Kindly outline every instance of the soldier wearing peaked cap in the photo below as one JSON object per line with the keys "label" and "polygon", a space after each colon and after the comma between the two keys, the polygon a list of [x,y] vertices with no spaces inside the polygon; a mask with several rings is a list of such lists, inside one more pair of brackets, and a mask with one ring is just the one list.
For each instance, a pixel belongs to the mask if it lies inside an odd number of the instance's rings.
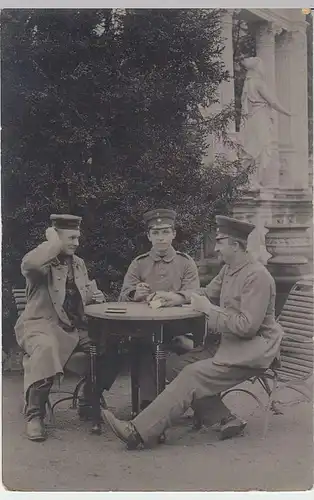
{"label": "soldier wearing peaked cap", "polygon": [[[34,441],[42,441],[47,437],[44,425],[45,407],[55,376],[63,373],[65,366],[69,360],[69,369],[71,364],[71,356],[74,351],[89,352],[90,340],[87,334],[84,313],[84,305],[94,302],[104,302],[104,296],[94,283],[89,281],[84,261],[74,254],[79,244],[81,217],[65,214],[54,214],[50,216],[51,226],[46,231],[46,240],[24,256],[20,269],[26,280],[27,305],[24,311],[19,318],[15,327],[17,341],[25,353],[23,361],[24,370],[25,413],[27,421],[27,437]],[[111,352],[107,356],[103,354],[98,361],[99,379],[99,392],[109,389],[115,377],[117,363]],[[89,407],[91,394],[88,385],[84,386],[83,397],[79,402],[79,413],[82,417]],[[81,371],[83,367],[76,367]]]}
{"label": "soldier wearing peaked cap", "polygon": [[[151,249],[148,253],[138,256],[131,264],[125,276],[120,295],[120,301],[145,301],[154,294],[154,298],[162,301],[163,307],[179,305],[188,301],[186,292],[199,287],[198,271],[195,262],[187,255],[177,251],[173,248],[172,243],[175,236],[175,224],[176,214],[174,210],[161,208],[146,212],[143,216],[148,238],[152,245]],[[149,345],[142,345],[142,351],[139,375],[141,408],[145,407],[156,397],[155,364],[153,358],[153,346]],[[184,336],[178,336],[173,343],[173,349],[187,349],[193,347],[193,342]]]}
{"label": "soldier wearing peaked cap", "polygon": [[[126,274],[120,296],[120,300],[127,301],[145,301],[153,294],[162,301],[164,307],[174,306],[190,302],[191,292],[200,286],[197,267],[192,258],[185,254],[174,250],[172,243],[176,235],[175,226],[176,212],[168,209],[156,209],[145,213],[143,217],[147,230],[147,236],[153,247],[149,252],[136,258],[131,264]],[[155,368],[152,346],[148,345],[142,354],[140,368],[140,386],[141,408],[143,409],[156,397]],[[167,380],[173,379],[182,368],[184,361],[184,356],[178,356],[172,353],[167,362]],[[230,414],[230,412],[217,395],[210,402],[213,423]],[[178,335],[168,347],[173,351],[180,354],[193,348],[193,342],[183,335]]]}
{"label": "soldier wearing peaked cap", "polygon": [[[198,311],[205,313],[209,325],[208,337],[213,332],[219,332],[221,336],[220,344],[214,356],[207,353],[206,341],[202,352],[193,350],[184,355],[186,363],[181,372],[149,406],[130,422],[119,421],[109,410],[103,410],[103,415],[117,436],[131,448],[136,448],[142,443],[149,442],[160,434],[191,406],[207,400],[223,391],[233,387],[266,369],[279,355],[280,344],[283,333],[281,326],[275,321],[275,282],[263,264],[252,261],[246,251],[247,238],[254,226],[248,223],[223,216],[217,216],[217,236],[215,249],[219,258],[224,265],[218,275],[204,288],[195,293],[190,294],[192,306]],[[222,425],[220,429],[222,439],[233,435],[233,429],[239,430],[237,423],[230,425],[236,417],[231,416],[228,423]],[[218,301],[219,307],[211,302]]]}

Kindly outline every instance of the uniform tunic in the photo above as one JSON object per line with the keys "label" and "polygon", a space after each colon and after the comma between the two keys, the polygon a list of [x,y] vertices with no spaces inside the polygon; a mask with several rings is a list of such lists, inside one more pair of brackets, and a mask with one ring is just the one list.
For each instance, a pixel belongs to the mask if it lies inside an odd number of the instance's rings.
{"label": "uniform tunic", "polygon": [[[152,293],[160,291],[171,291],[180,294],[184,297],[185,302],[189,302],[190,292],[200,286],[197,267],[193,259],[184,253],[176,251],[171,245],[166,254],[162,257],[158,255],[153,247],[149,252],[139,256],[132,262],[125,276],[119,299],[121,301],[133,301],[137,283],[144,282],[149,285]],[[152,400],[156,395],[156,385],[155,364],[152,355],[153,350],[150,343],[148,347],[143,340],[141,346],[142,350],[141,360],[139,368],[139,380],[141,400]],[[168,330],[166,328],[165,333],[165,339],[167,342],[167,334]],[[173,327],[177,330],[177,326],[171,326],[173,336]],[[180,335],[183,331],[178,331],[176,335]]]}
{"label": "uniform tunic", "polygon": [[153,247],[149,252],[139,256],[132,262],[125,276],[119,300],[122,301],[129,301],[133,299],[137,283],[144,282],[150,286],[151,292],[164,291],[171,291],[183,295],[186,302],[189,302],[189,293],[186,292],[200,287],[197,267],[194,261],[191,257],[184,253],[177,251],[171,246],[164,257],[159,256]]}
{"label": "uniform tunic", "polygon": [[220,305],[208,317],[208,326],[211,331],[221,333],[221,342],[214,359],[215,364],[227,366],[245,366],[253,368],[267,368],[278,354],[283,333],[282,327],[275,321],[275,307],[276,291],[274,279],[263,265],[247,256],[241,264],[233,268],[226,264],[206,288],[201,289],[200,293],[211,299],[218,298]]}
{"label": "uniform tunic", "polygon": [[[27,305],[16,323],[15,330],[17,341],[25,353],[23,361],[24,371],[24,386],[25,394],[30,386],[37,381],[63,373],[63,369],[79,341],[79,333],[73,326],[64,308],[66,292],[66,284],[68,273],[68,265],[63,263],[57,258],[61,249],[61,243],[46,241],[28,253],[22,260],[21,270],[26,280]],[[75,255],[72,260],[74,282],[80,296],[80,305],[79,314],[84,315],[84,306],[92,302],[93,291],[88,278],[86,267],[82,259]]]}

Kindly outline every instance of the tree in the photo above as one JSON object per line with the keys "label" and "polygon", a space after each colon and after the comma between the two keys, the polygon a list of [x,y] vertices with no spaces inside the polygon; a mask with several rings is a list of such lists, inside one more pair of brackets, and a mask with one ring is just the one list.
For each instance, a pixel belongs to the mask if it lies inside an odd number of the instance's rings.
{"label": "tree", "polygon": [[115,298],[126,269],[132,258],[146,249],[146,240],[141,222],[143,211],[159,206],[176,208],[179,214],[178,246],[193,253],[199,244],[200,233],[212,226],[215,213],[228,210],[228,206],[247,177],[238,164],[230,164],[220,158],[209,168],[202,166],[208,132],[216,133],[227,142],[226,130],[229,120],[234,119],[232,106],[206,120],[200,115],[199,106],[215,103],[217,86],[228,77],[221,60],[222,45],[220,29],[220,11],[199,9],[191,10],[115,10],[111,9],[79,10],[2,10],[2,81],[3,103],[2,120],[3,134],[2,179],[3,193],[3,273],[5,318],[10,321],[12,285],[24,285],[19,269],[22,256],[42,240],[50,212],[71,212],[83,216],[81,254],[102,289]]}

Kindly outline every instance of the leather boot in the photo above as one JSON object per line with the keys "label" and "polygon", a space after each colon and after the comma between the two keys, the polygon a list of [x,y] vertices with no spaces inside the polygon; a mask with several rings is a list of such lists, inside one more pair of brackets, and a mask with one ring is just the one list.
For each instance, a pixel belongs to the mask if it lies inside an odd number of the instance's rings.
{"label": "leather boot", "polygon": [[39,442],[43,441],[47,439],[47,435],[46,431],[45,426],[42,419],[39,417],[34,417],[29,421],[27,422],[26,429],[26,434],[29,440]]}
{"label": "leather boot", "polygon": [[53,380],[52,378],[42,380],[38,381],[31,385],[26,396],[26,403],[25,414],[27,421],[26,430],[26,434],[29,439],[33,441],[44,441],[47,437],[44,422],[45,414],[45,410]]}
{"label": "leather boot", "polygon": [[140,410],[142,411],[146,409],[151,403],[153,401],[149,400],[142,400],[140,404]]}
{"label": "leather boot", "polygon": [[84,383],[82,393],[83,394],[79,396],[78,401],[78,415],[80,420],[85,421],[91,420],[93,415],[92,414],[91,393],[91,391],[88,383]]}
{"label": "leather boot", "polygon": [[220,430],[221,425],[223,425],[223,421],[233,416],[228,407],[225,406],[220,397],[221,396],[216,396],[206,397],[199,399],[195,400],[192,405],[192,409],[194,410],[193,423],[193,428],[197,430],[201,429],[203,426],[208,427],[216,427],[215,431],[216,430]]}

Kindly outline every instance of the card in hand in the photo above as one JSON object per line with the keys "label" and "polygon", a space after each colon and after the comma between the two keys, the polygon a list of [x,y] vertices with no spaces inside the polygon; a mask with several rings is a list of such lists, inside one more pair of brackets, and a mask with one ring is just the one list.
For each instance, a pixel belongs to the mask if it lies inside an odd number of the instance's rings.
{"label": "card in hand", "polygon": [[149,306],[153,309],[157,309],[161,308],[163,304],[161,300],[160,299],[156,299],[151,301],[150,300]]}

